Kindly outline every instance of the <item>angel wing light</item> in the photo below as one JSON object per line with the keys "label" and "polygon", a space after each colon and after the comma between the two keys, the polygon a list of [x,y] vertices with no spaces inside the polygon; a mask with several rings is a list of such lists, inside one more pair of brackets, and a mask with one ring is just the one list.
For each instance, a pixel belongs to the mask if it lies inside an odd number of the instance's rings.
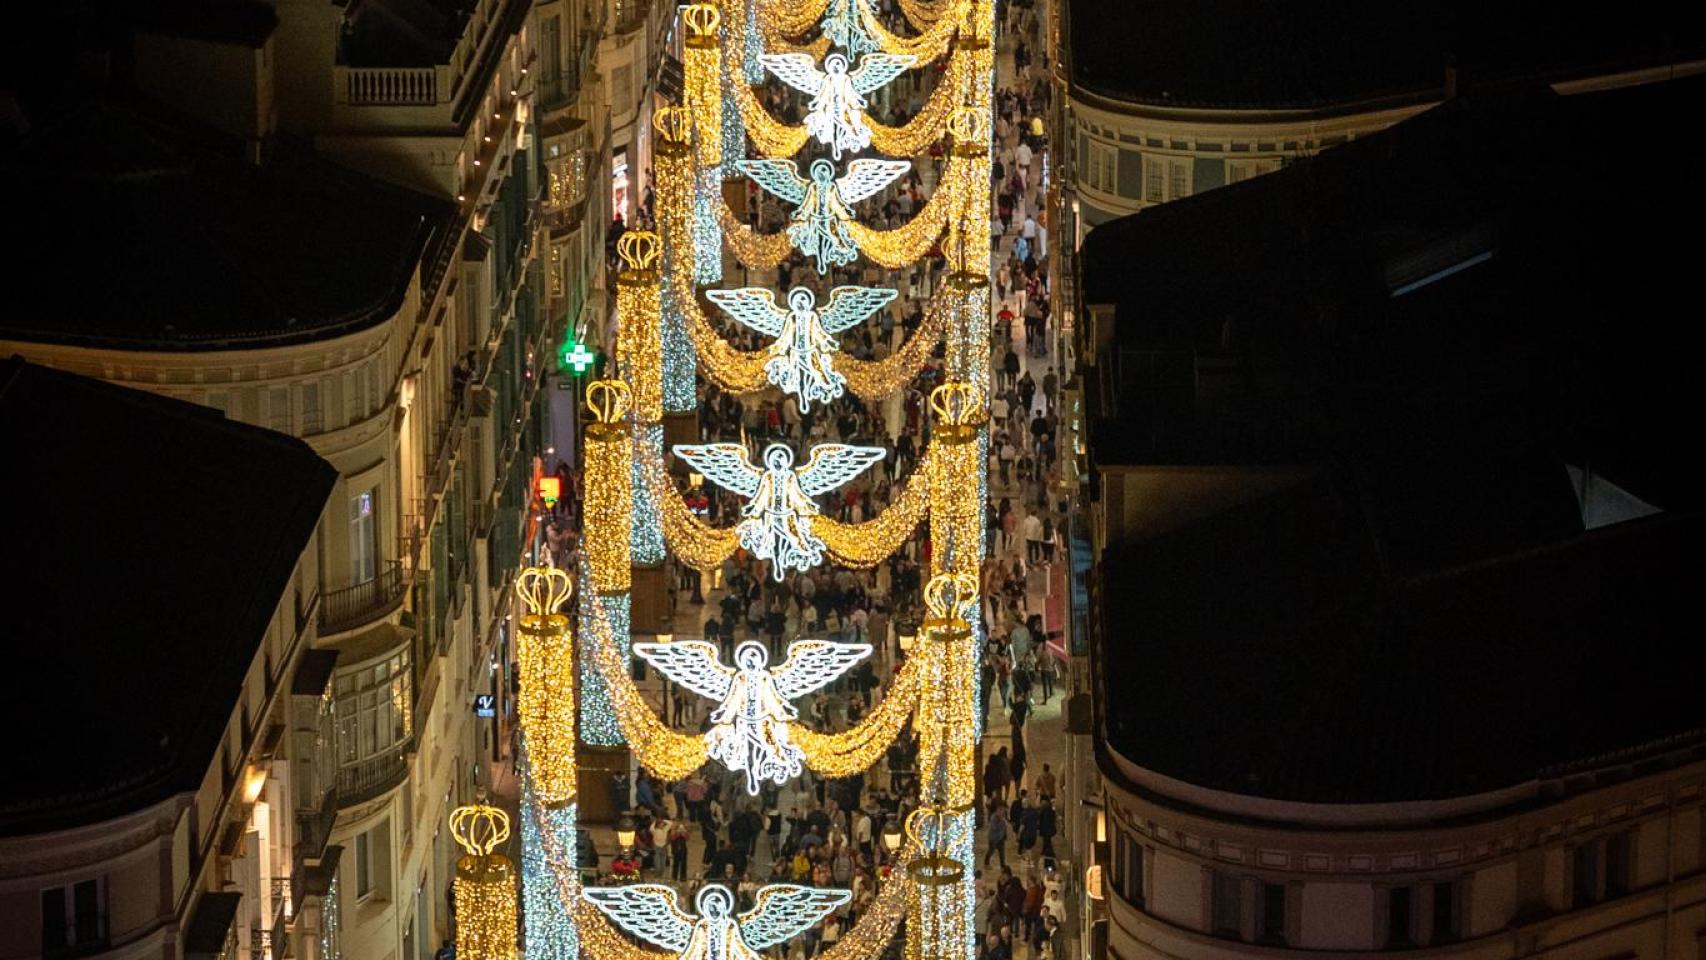
{"label": "angel wing light", "polygon": [[698,919],[681,912],[674,889],[658,884],[641,884],[629,886],[585,889],[582,896],[619,926],[654,945],[678,954],[680,960],[758,960],[757,952],[804,932],[852,897],[850,891],[842,889],[819,889],[787,884],[770,884],[758,890],[753,910],[736,915],[734,893],[720,883],[702,887],[695,899]]}
{"label": "angel wing light", "polygon": [[845,174],[836,179],[834,163],[826,159],[814,160],[809,169],[810,179],[801,178],[793,161],[773,159],[738,160],[735,165],[767,191],[786,202],[796,204],[787,232],[795,247],[816,260],[819,274],[827,273],[830,265],[843,265],[855,259],[858,249],[845,225],[854,218],[849,206],[873,195],[910,169],[910,161],[862,158],[850,161]]}
{"label": "angel wing light", "polygon": [[790,645],[788,659],[779,667],[769,668],[766,647],[750,640],[736,647],[734,668],[722,665],[716,647],[706,642],[636,643],[633,651],[668,677],[702,695],[722,701],[709,717],[712,725],[707,734],[707,753],[733,771],[745,771],[748,792],[757,796],[762,781],[769,780],[780,786],[802,773],[805,754],[789,740],[788,723],[799,716],[789,701],[826,685],[872,651],[868,643],[848,644],[822,640],[801,640]]}
{"label": "angel wing light", "polygon": [[850,72],[848,58],[839,53],[827,55],[821,72],[815,65],[810,55],[803,52],[761,55],[760,62],[781,80],[812,98],[804,122],[811,136],[831,148],[833,160],[839,161],[844,153],[857,153],[871,146],[872,133],[865,116],[868,103],[864,96],[891,81],[916,62],[915,56],[871,52],[860,59],[858,68]]}
{"label": "angel wing light", "polygon": [[825,544],[812,533],[811,521],[820,512],[813,498],[842,485],[884,457],[883,448],[832,444],[815,445],[806,465],[795,468],[793,451],[784,444],[772,444],[764,450],[762,469],[749,462],[742,444],[675,445],[673,452],[699,472],[726,489],[749,498],[736,529],[740,544],[759,558],[770,560],[775,580],[783,580],[787,568],[805,571],[823,562]]}
{"label": "angel wing light", "polygon": [[770,382],[787,395],[795,396],[801,413],[808,412],[811,401],[828,402],[842,396],[847,379],[833,368],[832,357],[840,348],[834,335],[863,321],[898,296],[895,290],[854,286],[835,287],[822,311],[816,308],[816,296],[806,287],[796,287],[788,293],[788,307],[777,306],[772,292],[763,288],[706,291],[706,296],[734,319],[766,335],[775,337],[765,367]]}

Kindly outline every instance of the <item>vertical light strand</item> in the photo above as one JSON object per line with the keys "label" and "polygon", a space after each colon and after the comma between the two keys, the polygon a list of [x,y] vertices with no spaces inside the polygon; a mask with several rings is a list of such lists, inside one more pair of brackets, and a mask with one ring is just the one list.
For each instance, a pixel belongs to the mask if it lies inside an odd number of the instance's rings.
{"label": "vertical light strand", "polygon": [[644,445],[644,450],[635,447],[639,455],[631,457],[632,465],[630,475],[633,497],[632,542],[632,564],[643,566],[661,563],[665,556],[665,545],[661,507],[656,501],[643,470],[643,462],[662,462],[664,430],[660,423],[639,425],[634,443]]}
{"label": "vertical light strand", "polygon": [[631,587],[631,525],[634,512],[632,474],[633,447],[629,427],[625,421],[630,405],[631,389],[621,380],[598,380],[588,385],[586,403],[592,415],[585,438],[585,530],[597,533],[587,537],[582,549],[591,572],[590,587],[596,594],[607,595],[627,592]]}
{"label": "vertical light strand", "polygon": [[520,671],[519,711],[522,728],[532,747],[535,785],[543,804],[559,807],[573,799],[576,793],[573,637],[568,616],[558,612],[572,594],[573,584],[569,571],[546,567],[528,567],[516,576],[515,593],[526,611],[519,619],[518,656]]}
{"label": "vertical light strand", "polygon": [[765,81],[765,71],[759,59],[764,52],[763,41],[758,18],[757,0],[745,0],[741,4],[745,14],[744,47],[743,51],[744,75],[749,86],[757,85]]}
{"label": "vertical light strand", "polygon": [[581,576],[581,597],[577,622],[579,641],[579,698],[581,706],[579,730],[581,742],[591,746],[610,747],[623,745],[625,741],[617,722],[611,694],[588,648],[603,629],[609,631],[625,670],[631,659],[631,593],[601,595],[590,588],[590,576],[583,564]]}
{"label": "vertical light strand", "polygon": [[701,286],[716,283],[722,280],[723,246],[722,228],[716,212],[722,204],[722,170],[716,167],[707,167],[697,171],[693,178],[693,239],[694,281]]}
{"label": "vertical light strand", "polygon": [[524,738],[519,768],[521,775],[522,899],[526,960],[579,960],[579,937],[569,905],[560,894],[559,877],[575,876],[576,864],[549,856],[544,830],[550,830],[552,834],[550,849],[570,851],[569,858],[576,847],[576,825],[578,804],[572,803],[554,810],[547,809],[537,802]]}

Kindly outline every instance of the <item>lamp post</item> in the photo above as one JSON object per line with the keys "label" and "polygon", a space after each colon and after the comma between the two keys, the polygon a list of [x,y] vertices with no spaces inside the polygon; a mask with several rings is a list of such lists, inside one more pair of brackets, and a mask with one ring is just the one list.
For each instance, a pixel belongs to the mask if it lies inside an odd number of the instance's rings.
{"label": "lamp post", "polygon": [[[893,868],[892,861],[904,842],[904,834],[898,817],[891,817],[885,827],[881,835],[881,843],[886,854],[885,859],[891,872]],[[879,891],[881,889],[883,872],[879,870],[877,874]]]}
{"label": "lamp post", "polygon": [[619,848],[619,852],[630,852],[635,844],[636,834],[636,823],[630,814],[624,814],[618,821],[616,829],[616,835]]}

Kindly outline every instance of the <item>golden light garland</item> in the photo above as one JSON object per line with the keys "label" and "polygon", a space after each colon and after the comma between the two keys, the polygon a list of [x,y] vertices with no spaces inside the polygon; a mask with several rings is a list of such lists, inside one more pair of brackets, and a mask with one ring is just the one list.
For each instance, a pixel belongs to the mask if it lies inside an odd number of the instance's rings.
{"label": "golden light garland", "polygon": [[526,612],[519,617],[518,657],[520,674],[519,715],[532,757],[535,788],[542,802],[554,808],[572,801],[576,794],[575,743],[576,706],[574,685],[573,638],[569,618],[558,611],[571,595],[574,587],[566,570],[547,567],[528,567],[518,573],[513,590]]}
{"label": "golden light garland", "polygon": [[680,19],[687,31],[683,52],[684,103],[689,108],[696,128],[694,143],[697,162],[701,170],[721,164],[722,124],[722,87],[720,80],[719,27],[722,15],[713,3],[692,3],[680,7]]}
{"label": "golden light garland", "polygon": [[585,444],[585,497],[583,530],[597,530],[599,535],[585,538],[582,547],[588,563],[591,588],[604,595],[617,595],[631,590],[631,525],[633,521],[633,490],[631,478],[633,444],[625,418],[630,405],[631,389],[620,380],[597,380],[587,386],[585,403],[594,416],[587,429]]}
{"label": "golden light garland", "polygon": [[465,852],[458,860],[453,885],[453,897],[456,910],[456,955],[471,960],[516,960],[518,954],[516,938],[518,911],[517,874],[509,857],[495,851],[510,835],[510,819],[503,810],[481,803],[455,808],[449,819],[451,835]]}
{"label": "golden light garland", "polygon": [[631,230],[621,235],[616,248],[624,267],[618,278],[617,300],[620,329],[617,341],[617,353],[623,376],[629,384],[636,419],[643,423],[656,423],[662,420],[662,390],[661,379],[662,357],[659,278],[656,268],[661,252],[657,235],[647,231]]}
{"label": "golden light garland", "polygon": [[812,530],[824,543],[829,556],[835,563],[854,569],[870,569],[892,554],[909,538],[921,520],[928,514],[931,504],[931,483],[927,478],[932,472],[935,454],[933,449],[920,458],[919,467],[890,504],[870,520],[855,524],[844,523],[822,516],[814,518]]}
{"label": "golden light garland", "polygon": [[950,16],[958,11],[964,0],[900,0],[900,6],[904,16],[916,28],[924,28],[945,16]]}
{"label": "golden light garland", "polygon": [[941,138],[953,109],[970,101],[977,67],[981,58],[974,52],[957,51],[949,60],[948,67],[920,109],[912,118],[896,127],[868,119],[872,134],[872,144],[875,149],[890,156],[903,157],[921,154]]}
{"label": "golden light garland", "polygon": [[[961,29],[962,17],[955,15],[942,17],[915,36],[904,37],[892,32],[876,16],[873,9],[861,0],[856,5],[864,29],[877,43],[883,53],[915,56],[919,65],[924,65],[943,55]],[[966,0],[954,0],[956,7],[972,7]]]}
{"label": "golden light garland", "polygon": [[941,234],[955,203],[953,187],[945,189],[939,187],[918,213],[906,225],[888,230],[875,229],[854,221],[846,223],[848,235],[867,259],[888,268],[900,268],[911,264],[923,257]]}
{"label": "golden light garland", "polygon": [[923,367],[949,328],[951,312],[939,294],[933,297],[925,313],[923,323],[901,347],[889,356],[880,360],[861,360],[845,353],[837,353],[832,361],[834,368],[846,378],[848,389],[868,402],[879,400],[909,384]]}
{"label": "golden light garland", "polygon": [[767,269],[776,267],[789,257],[793,250],[793,243],[785,231],[772,234],[759,233],[737,219],[727,205],[719,199],[715,206],[715,214],[723,232],[725,241],[742,264],[753,269]]}
{"label": "golden light garland", "polygon": [[623,736],[636,758],[648,771],[665,780],[679,780],[694,772],[707,761],[707,750],[704,735],[679,734],[662,721],[635,686],[618,652],[612,625],[602,604],[593,604],[589,625],[590,635],[582,647],[604,680]]}
{"label": "golden light garland", "polygon": [[828,0],[802,0],[798,3],[791,0],[759,0],[757,11],[761,32],[766,37],[795,37],[807,33],[821,21],[828,5]]}
{"label": "golden light garland", "polygon": [[711,573],[739,547],[738,536],[733,528],[712,527],[693,515],[688,509],[681,495],[669,480],[658,452],[645,445],[636,445],[642,477],[661,515],[665,542],[672,554],[689,566],[706,574]]}
{"label": "golden light garland", "polygon": [[821,733],[796,724],[789,724],[790,740],[801,748],[808,768],[821,776],[840,778],[867,772],[884,754],[915,711],[926,676],[927,657],[913,657],[903,664],[882,699],[856,726],[840,733]]}

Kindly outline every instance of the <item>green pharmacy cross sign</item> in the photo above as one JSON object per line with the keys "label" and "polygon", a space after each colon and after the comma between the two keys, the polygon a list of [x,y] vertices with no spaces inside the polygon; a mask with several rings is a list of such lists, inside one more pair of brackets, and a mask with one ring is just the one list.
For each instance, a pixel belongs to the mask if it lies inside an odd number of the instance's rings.
{"label": "green pharmacy cross sign", "polygon": [[560,365],[564,368],[572,369],[574,375],[578,377],[584,374],[587,370],[597,359],[597,355],[579,342],[571,339],[561,347],[560,354]]}

